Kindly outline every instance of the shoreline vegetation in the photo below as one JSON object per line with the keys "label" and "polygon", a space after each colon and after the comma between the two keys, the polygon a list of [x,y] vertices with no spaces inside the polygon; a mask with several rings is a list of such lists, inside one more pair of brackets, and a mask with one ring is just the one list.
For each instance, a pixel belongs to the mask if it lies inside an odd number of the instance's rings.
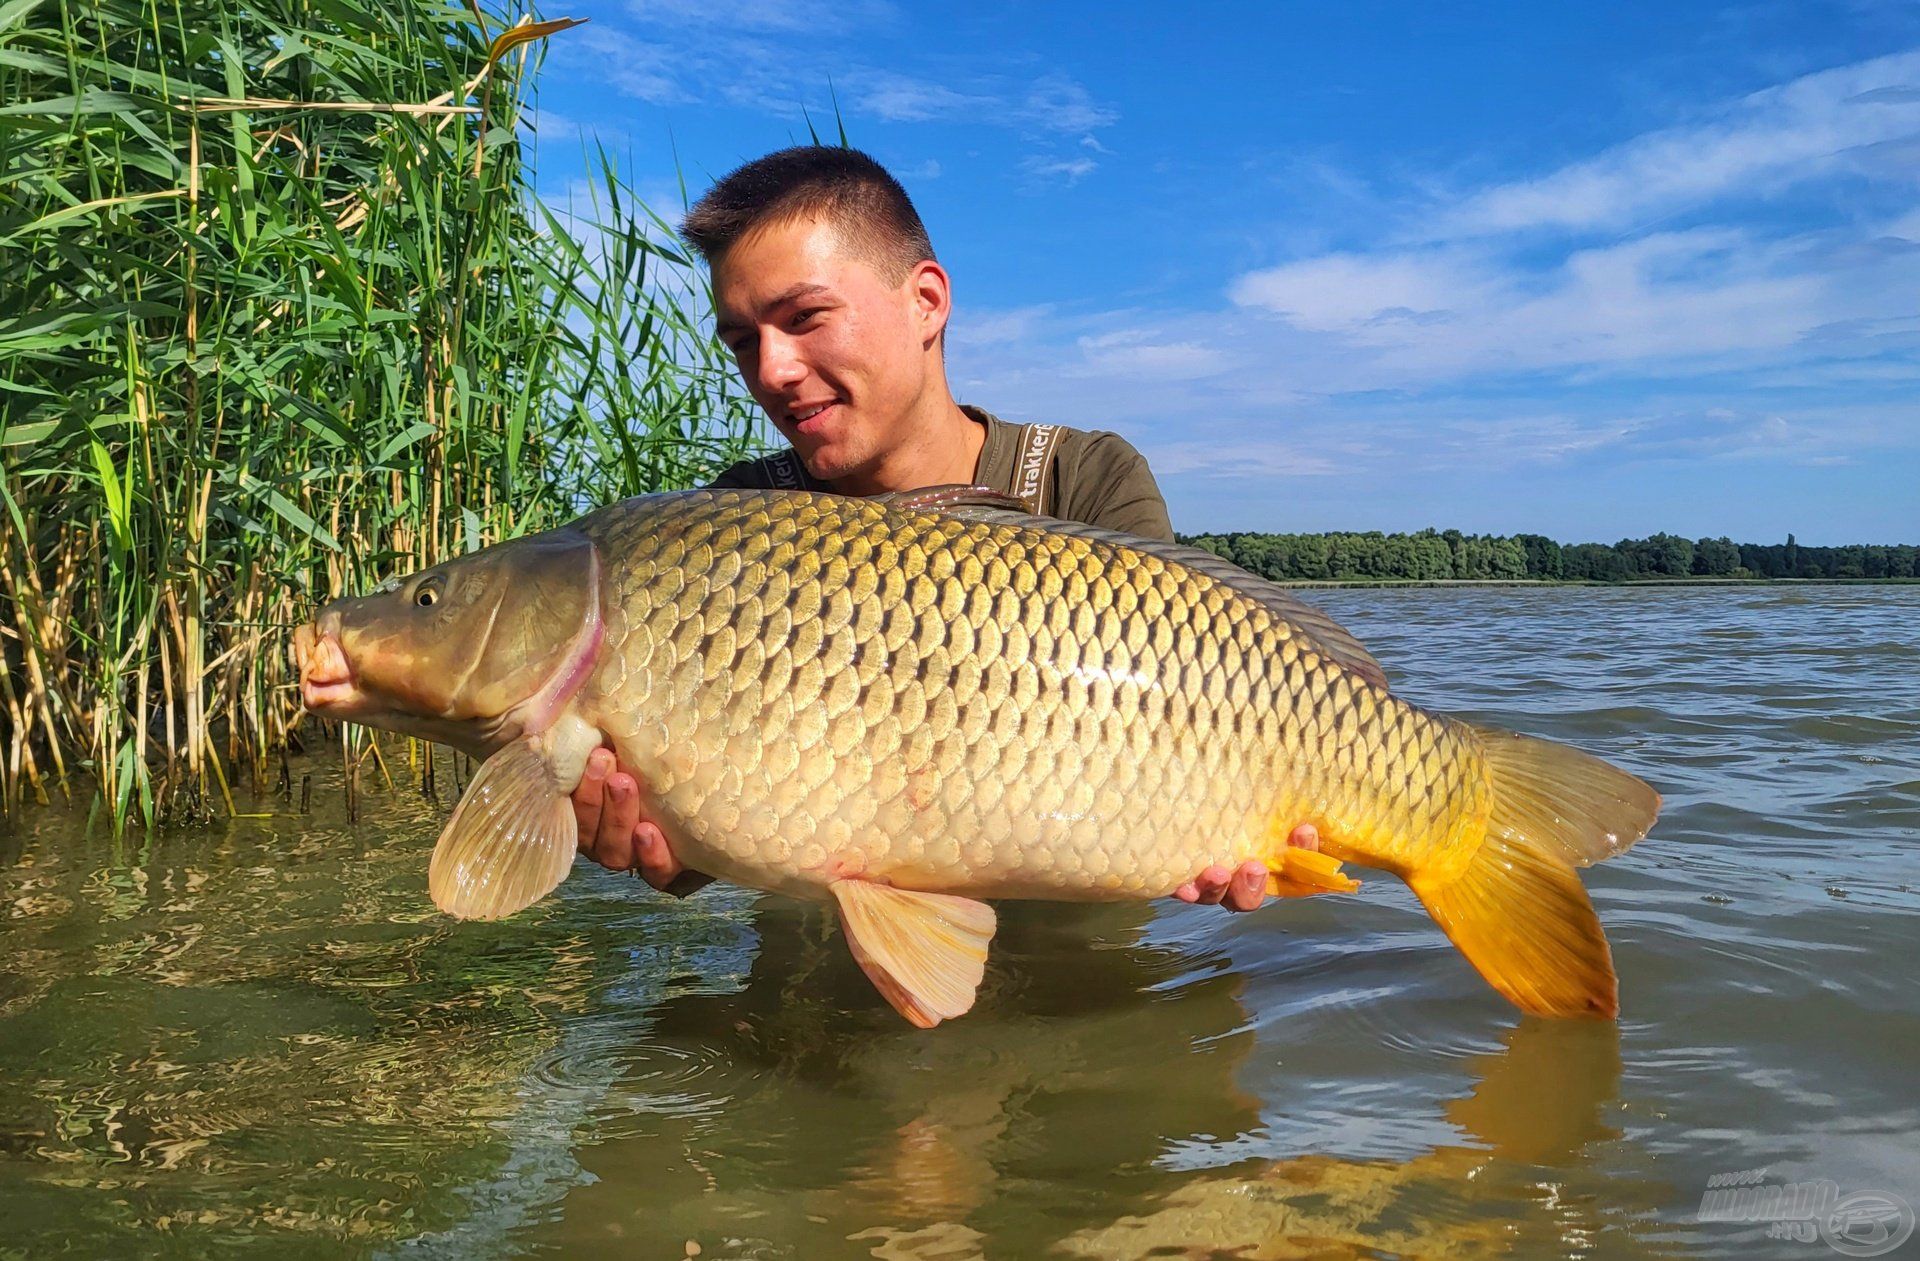
{"label": "shoreline vegetation", "polygon": [[[762,445],[764,431],[711,330],[704,278],[601,151],[590,194],[553,206],[533,195],[534,57],[571,25],[428,0],[254,5],[232,0],[12,0],[0,12],[0,496],[0,814],[78,792],[117,827],[233,815],[235,785],[269,786],[316,724],[303,721],[286,635],[315,603],[629,495],[695,483]],[[351,726],[340,743],[350,772],[380,753]],[[406,757],[430,789],[432,759]]]}
{"label": "shoreline vegetation", "polygon": [[1736,543],[1726,537],[1693,539],[1662,533],[1612,544],[1588,543],[1564,545],[1538,534],[1474,535],[1429,529],[1412,533],[1346,532],[1281,534],[1244,532],[1180,535],[1180,541],[1218,555],[1272,581],[1298,586],[1397,585],[1749,585],[1768,582],[1908,582],[1920,577],[1920,548],[1907,544],[1821,547],[1800,545],[1791,533],[1782,544]]}

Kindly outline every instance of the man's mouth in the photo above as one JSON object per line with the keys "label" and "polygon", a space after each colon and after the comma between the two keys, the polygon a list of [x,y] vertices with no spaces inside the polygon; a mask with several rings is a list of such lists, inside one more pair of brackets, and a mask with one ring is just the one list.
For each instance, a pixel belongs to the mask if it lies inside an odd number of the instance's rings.
{"label": "man's mouth", "polygon": [[802,433],[811,435],[818,433],[840,404],[838,400],[826,400],[828,401],[791,408],[787,413],[787,420],[796,429]]}

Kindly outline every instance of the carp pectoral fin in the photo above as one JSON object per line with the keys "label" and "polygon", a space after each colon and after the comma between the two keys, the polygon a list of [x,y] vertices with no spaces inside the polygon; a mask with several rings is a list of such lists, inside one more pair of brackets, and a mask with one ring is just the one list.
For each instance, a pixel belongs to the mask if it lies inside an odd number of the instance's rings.
{"label": "carp pectoral fin", "polygon": [[500,749],[480,767],[441,835],[430,864],[429,889],[434,905],[455,918],[490,920],[513,914],[547,894],[567,876],[577,849],[577,824],[568,795],[562,792],[533,738]]}
{"label": "carp pectoral fin", "polygon": [[1282,850],[1270,864],[1266,891],[1269,895],[1296,897],[1328,892],[1348,893],[1356,891],[1361,883],[1343,873],[1340,860],[1321,852],[1284,844]]}
{"label": "carp pectoral fin", "polygon": [[910,1022],[924,1029],[965,1013],[973,1004],[996,923],[995,913],[987,904],[957,896],[904,890],[860,880],[840,880],[829,885],[854,957],[885,999]]}

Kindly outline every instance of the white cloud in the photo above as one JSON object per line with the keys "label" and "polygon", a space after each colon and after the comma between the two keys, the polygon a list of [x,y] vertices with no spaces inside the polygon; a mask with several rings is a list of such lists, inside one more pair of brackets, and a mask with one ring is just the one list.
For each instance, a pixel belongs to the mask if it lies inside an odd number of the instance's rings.
{"label": "white cloud", "polygon": [[849,104],[853,109],[889,122],[920,122],[1001,108],[1001,103],[990,95],[966,93],[921,78],[890,72],[865,72],[854,77],[849,86]]}
{"label": "white cloud", "polygon": [[1021,307],[996,310],[975,310],[960,306],[949,326],[948,340],[951,345],[968,350],[1013,345],[1034,339],[1043,332],[1046,321],[1052,316],[1054,308],[1046,303]]}
{"label": "white cloud", "polygon": [[1273,441],[1256,436],[1236,435],[1231,442],[1209,443],[1182,442],[1149,444],[1150,464],[1160,477],[1192,475],[1213,478],[1324,476],[1342,471],[1342,466],[1323,451],[1311,450],[1304,444]]}
{"label": "white cloud", "polygon": [[1064,133],[1083,133],[1084,138],[1097,129],[1112,125],[1119,118],[1116,110],[1095,101],[1085,86],[1067,76],[1057,73],[1047,75],[1028,85],[1020,106],[1021,116],[1030,124],[1047,130]]}
{"label": "white cloud", "polygon": [[1866,167],[1880,175],[1912,180],[1919,171],[1901,150],[1920,141],[1920,52],[1910,51],[1809,75],[1750,95],[1701,122],[1653,132],[1536,179],[1505,183],[1467,196],[1425,227],[1437,239],[1545,228],[1592,229],[1629,225],[1680,207],[1692,207],[1727,196],[1751,197],[1851,168]]}
{"label": "white cloud", "polygon": [[1082,83],[1055,72],[1025,82],[994,74],[965,77],[959,87],[925,76],[855,66],[844,77],[846,98],[851,110],[892,122],[964,121],[1045,134],[1080,134],[1080,144],[1101,151],[1092,131],[1112,125],[1118,118],[1117,111],[1096,101]]}
{"label": "white cloud", "polygon": [[[1913,352],[1920,269],[1920,211],[1905,209],[1875,223],[1866,217],[1868,198],[1835,195],[1842,178],[1886,191],[1914,183],[1914,168],[1883,163],[1885,145],[1920,143],[1920,50],[1812,74],[1732,102],[1702,121],[1661,129],[1529,179],[1508,181],[1398,212],[1402,226],[1382,225],[1372,248],[1325,253],[1246,273],[1227,288],[1232,302],[1308,339],[1308,351],[1337,362],[1336,378],[1361,388],[1406,388],[1508,373],[1561,372],[1572,385],[1596,375],[1649,374],[1672,379],[1741,370],[1778,372],[1790,364]],[[1826,192],[1832,208],[1781,211],[1774,201],[1783,188]]]}
{"label": "white cloud", "polygon": [[1319,335],[1354,354],[1368,389],[1460,378],[1478,373],[1550,370],[1718,371],[1729,357],[1812,350],[1812,341],[1857,342],[1862,321],[1899,321],[1914,310],[1913,292],[1920,291],[1920,252],[1841,265],[1818,233],[1769,240],[1748,231],[1714,228],[1651,235],[1610,245],[1571,251],[1548,267],[1518,266],[1497,250],[1458,247],[1365,255],[1332,255],[1247,274],[1229,292],[1240,306],[1270,312],[1290,328]]}
{"label": "white cloud", "polygon": [[1229,363],[1224,351],[1197,341],[1167,341],[1141,330],[1127,329],[1081,337],[1077,343],[1083,357],[1074,370],[1079,373],[1117,379],[1140,378],[1163,382],[1200,379],[1215,376]]}
{"label": "white cloud", "polygon": [[1084,137],[1117,121],[1119,113],[1070,76],[1057,71],[1022,76],[1005,72],[1002,60],[989,65],[955,66],[949,58],[936,73],[924,61],[910,71],[872,65],[849,53],[855,33],[896,23],[900,12],[884,0],[859,0],[827,6],[794,5],[783,0],[629,0],[627,25],[598,20],[554,44],[555,65],[563,73],[600,82],[622,95],[658,105],[721,101],[790,118],[831,109],[830,98],[847,114],[896,123],[957,122],[989,125],[1043,138]]}
{"label": "white cloud", "polygon": [[621,95],[658,105],[681,104],[696,98],[680,80],[687,68],[686,59],[665,46],[647,41],[607,23],[592,23],[566,33],[566,37],[556,42],[553,51],[556,66],[592,78]]}
{"label": "white cloud", "polygon": [[538,139],[549,142],[560,141],[577,141],[583,133],[580,122],[572,118],[546,109],[532,109],[521,114],[521,124],[533,133]]}
{"label": "white cloud", "polygon": [[1385,320],[1421,320],[1439,317],[1462,306],[1484,301],[1491,281],[1479,265],[1438,250],[1377,255],[1337,253],[1247,274],[1230,286],[1230,297],[1240,305],[1265,309],[1285,317],[1294,327],[1317,331],[1353,330]]}
{"label": "white cloud", "polygon": [[[953,360],[966,397],[1013,419],[1047,419],[1120,430],[1147,454],[1183,528],[1457,523],[1477,528],[1644,532],[1686,521],[1714,534],[1841,507],[1767,502],[1784,485],[1833,488],[1869,470],[1908,468],[1920,454],[1920,219],[1914,167],[1895,167],[1896,149],[1920,142],[1920,52],[1800,78],[1529,177],[1397,197],[1379,172],[1364,180],[1317,161],[1275,159],[1248,176],[1308,185],[1323,219],[1284,223],[1265,242],[1282,262],[1222,277],[1225,302],[1169,310],[1152,283],[1128,292],[1136,307],[1103,311],[1065,301],[993,316],[970,337],[959,323]],[[1026,173],[1069,156],[1101,157],[1091,145],[1031,156]]]}
{"label": "white cloud", "polygon": [[1098,164],[1093,159],[1084,157],[1056,158],[1033,154],[1021,162],[1021,170],[1031,177],[1042,180],[1057,179],[1071,184],[1076,182],[1096,169]]}
{"label": "white cloud", "polygon": [[794,4],[787,0],[628,0],[627,9],[639,21],[665,26],[718,29],[730,32],[811,33],[834,32],[892,21],[898,12],[887,0],[837,0],[831,5]]}

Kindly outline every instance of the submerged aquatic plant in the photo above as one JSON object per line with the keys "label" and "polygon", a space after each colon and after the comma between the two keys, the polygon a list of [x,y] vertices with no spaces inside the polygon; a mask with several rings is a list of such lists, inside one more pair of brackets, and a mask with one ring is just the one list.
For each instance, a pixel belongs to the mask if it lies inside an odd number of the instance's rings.
{"label": "submerged aquatic plant", "polygon": [[595,502],[696,481],[753,447],[761,432],[704,320],[706,289],[662,222],[632,194],[602,151],[587,206],[548,206],[532,194],[533,60],[542,41],[574,23],[503,19],[438,0],[0,0],[0,810],[68,788],[71,771],[89,771],[116,823],[232,810],[235,775],[263,782],[300,718],[284,633],[311,601],[571,516]]}

